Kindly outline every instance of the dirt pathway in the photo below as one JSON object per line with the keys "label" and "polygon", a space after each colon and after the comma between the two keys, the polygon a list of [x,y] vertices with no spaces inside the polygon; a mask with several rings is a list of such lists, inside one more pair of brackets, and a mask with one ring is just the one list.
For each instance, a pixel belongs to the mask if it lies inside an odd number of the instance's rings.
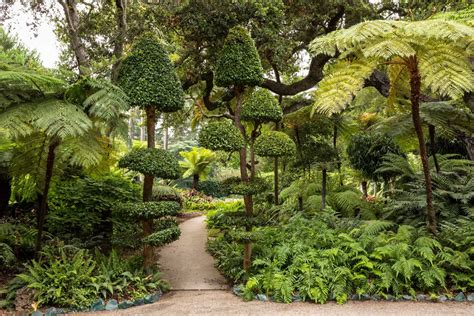
{"label": "dirt pathway", "polygon": [[474,304],[450,302],[444,303],[418,302],[398,302],[350,301],[343,305],[338,305],[334,302],[330,302],[323,305],[311,303],[295,303],[289,304],[253,301],[245,302],[228,291],[173,291],[164,295],[161,300],[156,303],[114,312],[99,312],[105,316],[162,315],[170,316],[199,315],[227,316],[254,315],[267,315],[271,316],[290,315],[353,316],[390,316],[394,315],[409,316],[435,316],[474,315]]}
{"label": "dirt pathway", "polygon": [[212,256],[206,252],[206,245],[207,235],[205,220],[205,216],[199,216],[185,221],[180,225],[181,235],[178,240],[162,248],[159,259],[163,279],[168,280],[173,290],[218,290],[229,289],[226,281],[214,266],[214,260]]}

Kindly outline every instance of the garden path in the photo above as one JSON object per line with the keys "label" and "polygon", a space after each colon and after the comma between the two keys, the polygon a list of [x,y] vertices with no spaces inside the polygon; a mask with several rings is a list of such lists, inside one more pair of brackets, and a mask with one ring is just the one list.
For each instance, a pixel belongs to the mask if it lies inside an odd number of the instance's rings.
{"label": "garden path", "polygon": [[162,274],[162,278],[170,282],[172,290],[224,290],[229,288],[225,279],[217,270],[214,266],[214,259],[206,250],[207,233],[204,215],[187,220],[180,224],[181,234],[180,238],[172,243],[165,246],[161,249],[159,261]]}

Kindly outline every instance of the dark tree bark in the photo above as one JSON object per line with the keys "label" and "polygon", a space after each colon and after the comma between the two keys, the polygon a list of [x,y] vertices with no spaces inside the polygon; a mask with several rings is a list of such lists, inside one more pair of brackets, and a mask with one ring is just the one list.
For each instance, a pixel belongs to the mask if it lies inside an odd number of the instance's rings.
{"label": "dark tree bark", "polygon": [[[155,135],[156,113],[155,108],[151,107],[146,107],[147,143],[147,148],[155,148]],[[152,200],[153,185],[154,177],[153,175],[148,175],[144,174],[143,197],[143,202],[147,202]],[[147,244],[144,244],[143,252],[144,262],[144,267],[147,268],[153,267],[154,261],[153,247]],[[143,232],[144,236],[147,236],[153,233],[153,220],[142,220]]]}
{"label": "dark tree bark", "polygon": [[193,181],[192,188],[193,190],[197,190],[198,189],[198,185],[199,181],[200,178],[198,174],[194,174],[193,177]]}
{"label": "dark tree bark", "polygon": [[322,172],[322,188],[321,195],[322,199],[321,204],[323,210],[325,209],[326,205],[326,195],[327,177],[327,171],[326,167],[323,167]]}
{"label": "dark tree bark", "polygon": [[410,75],[410,79],[411,97],[410,95],[412,110],[412,118],[419,144],[420,157],[422,162],[423,170],[425,181],[426,199],[427,207],[428,229],[433,235],[437,235],[437,224],[436,213],[433,204],[432,182],[428,162],[428,157],[423,132],[420,115],[420,108],[419,108],[421,89],[421,78],[418,67],[418,62],[416,57],[410,57],[408,60],[408,68]]}
{"label": "dark tree bark", "polygon": [[363,197],[366,199],[368,196],[367,181],[365,181],[365,180],[361,182]]}
{"label": "dark tree bark", "polygon": [[436,171],[438,174],[440,171],[440,167],[436,156],[437,150],[435,138],[435,126],[434,126],[430,124],[428,127],[429,127],[429,133],[430,143],[431,155],[432,155]]}
{"label": "dark tree bark", "polygon": [[7,216],[8,212],[9,198],[10,200],[11,192],[11,181],[12,179],[6,171],[4,172],[0,172],[0,218]]}
{"label": "dark tree bark", "polygon": [[47,157],[45,174],[43,191],[42,192],[40,204],[37,213],[37,235],[36,242],[35,251],[37,255],[41,251],[42,245],[42,240],[44,228],[44,224],[46,219],[48,208],[48,197],[54,166],[56,153],[55,152],[60,143],[59,140],[53,140],[50,144],[48,148],[48,152]]}

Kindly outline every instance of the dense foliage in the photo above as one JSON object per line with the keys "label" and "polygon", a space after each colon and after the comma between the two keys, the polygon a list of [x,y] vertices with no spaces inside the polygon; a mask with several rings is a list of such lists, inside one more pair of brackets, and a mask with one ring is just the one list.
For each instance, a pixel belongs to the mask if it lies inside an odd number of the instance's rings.
{"label": "dense foliage", "polygon": [[220,150],[228,152],[238,151],[243,145],[242,136],[238,130],[231,122],[222,120],[223,121],[211,121],[200,131],[199,136],[199,142],[200,146],[214,150]]}
{"label": "dense foliage", "polygon": [[245,121],[250,121],[255,122],[258,124],[270,122],[279,122],[283,118],[283,114],[280,106],[277,99],[267,90],[262,89],[258,89],[251,94],[245,101],[242,107],[241,119]]}
{"label": "dense foliage", "polygon": [[225,41],[224,45],[219,55],[216,66],[216,85],[223,87],[238,86],[254,86],[260,84],[263,80],[263,70],[259,56],[254,43],[250,37],[247,30],[239,26],[230,29]]}
{"label": "dense foliage", "polygon": [[131,151],[122,157],[119,161],[118,166],[124,168],[144,174],[166,179],[175,179],[180,177],[180,168],[177,159],[170,153],[162,149],[139,148]]}
{"label": "dense foliage", "polygon": [[296,152],[296,148],[295,144],[291,138],[286,134],[282,132],[274,131],[264,132],[260,137],[258,137],[255,143],[255,151],[257,155],[271,157],[291,156]]}
{"label": "dense foliage", "polygon": [[131,52],[122,63],[118,80],[119,84],[129,96],[132,105],[142,107],[153,107],[159,111],[164,112],[174,112],[183,108],[184,102],[184,98],[179,79],[177,76],[164,45],[152,34],[145,34],[134,45]]}

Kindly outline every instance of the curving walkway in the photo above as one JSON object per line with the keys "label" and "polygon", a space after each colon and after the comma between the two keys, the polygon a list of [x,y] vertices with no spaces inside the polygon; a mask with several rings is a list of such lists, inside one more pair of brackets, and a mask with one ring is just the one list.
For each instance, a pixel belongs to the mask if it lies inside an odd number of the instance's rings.
{"label": "curving walkway", "polygon": [[214,266],[214,260],[212,256],[206,252],[207,231],[204,216],[199,216],[185,221],[180,225],[181,235],[177,241],[163,247],[160,252],[159,262],[162,273],[162,278],[170,282],[172,290],[224,290],[229,288],[225,279],[217,270]]}

